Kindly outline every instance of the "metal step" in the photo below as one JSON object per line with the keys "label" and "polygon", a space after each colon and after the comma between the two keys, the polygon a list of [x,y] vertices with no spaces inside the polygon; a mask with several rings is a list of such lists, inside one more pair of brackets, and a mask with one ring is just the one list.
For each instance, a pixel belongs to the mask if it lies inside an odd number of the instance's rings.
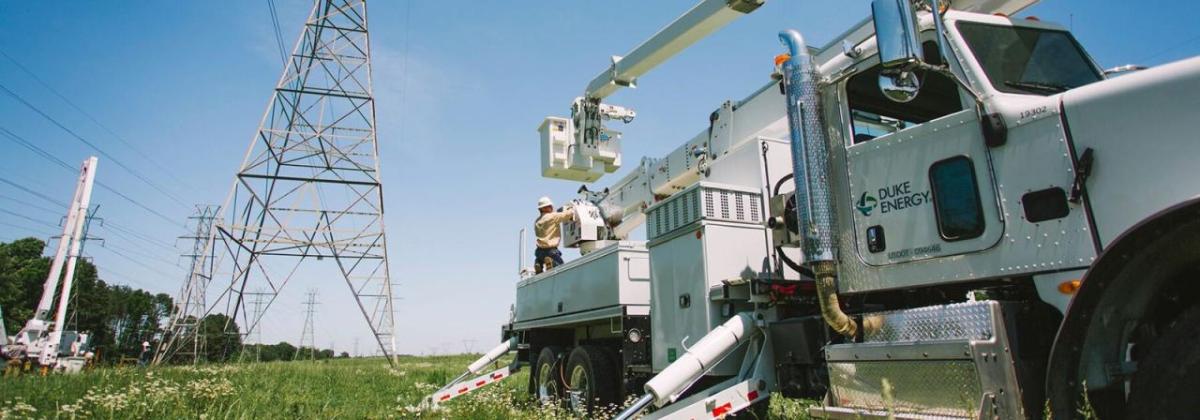
{"label": "metal step", "polygon": [[1004,324],[1005,303],[993,301],[978,301],[868,314],[863,317],[879,317],[883,323],[880,329],[864,334],[863,342],[831,345],[825,348],[830,378],[830,392],[825,405],[810,410],[812,415],[836,418],[850,416],[872,417],[973,418],[1025,418],[1011,350]]}

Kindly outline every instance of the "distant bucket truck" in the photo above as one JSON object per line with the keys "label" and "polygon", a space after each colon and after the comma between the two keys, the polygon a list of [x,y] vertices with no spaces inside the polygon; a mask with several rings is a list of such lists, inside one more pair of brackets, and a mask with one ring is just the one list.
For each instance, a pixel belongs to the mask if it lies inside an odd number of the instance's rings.
{"label": "distant bucket truck", "polygon": [[[520,278],[513,317],[503,328],[504,341],[429,401],[439,404],[529,366],[531,395],[584,411],[633,400],[617,418],[717,418],[748,410],[762,413],[771,395],[820,399],[808,412],[817,417],[1039,418],[1047,406],[1055,418],[1076,418],[1085,401],[1101,417],[1179,418],[1200,411],[1194,387],[1178,386],[1180,380],[1199,377],[1200,290],[1194,280],[1200,258],[1200,186],[1192,177],[1200,149],[1192,124],[1200,114],[1200,57],[1145,69],[1129,65],[1106,73],[1062,26],[1014,15],[1035,2],[1031,0],[875,0],[870,18],[821,48],[809,48],[798,31],[780,32],[783,48],[773,80],[744,99],[723,103],[708,117],[706,127],[662,159],[644,159],[621,180],[605,189],[582,188],[575,210],[589,216],[566,228],[566,243],[584,254],[551,272]],[[548,117],[541,126],[543,176],[591,182],[620,165],[619,134],[604,127],[615,108],[603,108],[604,97],[738,16],[754,11],[762,2],[707,0],[693,8],[602,73],[575,102],[571,118]],[[461,382],[515,350],[512,364],[477,382]],[[631,230],[644,225],[646,241],[628,241]]]}
{"label": "distant bucket truck", "polygon": [[[0,319],[0,335],[3,339],[2,353],[10,368],[36,367],[44,374],[52,371],[56,372],[77,373],[91,360],[89,333],[67,330],[65,323],[73,285],[75,269],[82,252],[82,245],[85,239],[91,195],[98,159],[91,156],[82,164],[76,190],[63,223],[63,231],[37,306],[34,315],[9,343]],[[57,303],[57,309],[51,313]]]}

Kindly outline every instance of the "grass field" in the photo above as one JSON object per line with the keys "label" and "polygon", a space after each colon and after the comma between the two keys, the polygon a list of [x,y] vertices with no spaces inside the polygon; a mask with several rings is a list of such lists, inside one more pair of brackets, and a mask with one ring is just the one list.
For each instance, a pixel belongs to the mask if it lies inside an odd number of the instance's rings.
{"label": "grass field", "polygon": [[[556,407],[538,405],[526,395],[527,373],[526,369],[499,384],[449,402],[438,411],[421,410],[417,407],[422,398],[459,373],[475,357],[471,356],[435,356],[431,357],[402,357],[397,368],[392,370],[383,359],[339,359],[321,362],[282,362],[145,369],[133,368],[98,368],[79,375],[23,376],[0,378],[0,419],[41,418],[95,418],[118,419],[163,418],[245,419],[270,418],[321,418],[522,419],[573,418],[571,414]],[[772,418],[803,419],[803,404],[774,397],[771,407]]]}

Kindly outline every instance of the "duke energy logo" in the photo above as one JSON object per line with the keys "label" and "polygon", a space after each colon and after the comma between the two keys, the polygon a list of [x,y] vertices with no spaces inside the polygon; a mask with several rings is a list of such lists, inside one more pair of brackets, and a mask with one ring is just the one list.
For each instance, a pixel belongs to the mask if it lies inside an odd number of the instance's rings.
{"label": "duke energy logo", "polygon": [[877,200],[873,196],[869,196],[867,192],[863,192],[860,198],[856,204],[857,210],[861,212],[865,216],[870,216],[872,212],[877,205]]}

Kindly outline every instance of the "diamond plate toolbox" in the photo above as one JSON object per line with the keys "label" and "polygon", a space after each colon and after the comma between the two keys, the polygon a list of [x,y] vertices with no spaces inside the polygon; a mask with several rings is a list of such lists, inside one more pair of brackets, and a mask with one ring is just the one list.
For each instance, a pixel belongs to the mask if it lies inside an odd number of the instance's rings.
{"label": "diamond plate toolbox", "polygon": [[892,412],[928,417],[974,418],[983,412],[1000,413],[1002,418],[1023,416],[1019,388],[1005,329],[1002,303],[994,301],[977,301],[874,313],[862,317],[880,320],[880,328],[864,333],[862,342],[831,345],[825,348],[830,376],[830,409],[849,409],[864,413]]}

